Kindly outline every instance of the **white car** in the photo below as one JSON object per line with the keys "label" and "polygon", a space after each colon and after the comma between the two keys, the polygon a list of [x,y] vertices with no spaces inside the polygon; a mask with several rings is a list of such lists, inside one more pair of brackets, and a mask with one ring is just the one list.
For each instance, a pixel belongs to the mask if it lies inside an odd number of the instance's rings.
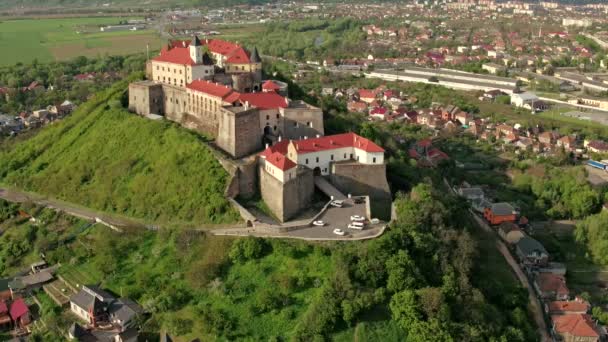
{"label": "white car", "polygon": [[357,222],[364,221],[365,221],[365,218],[363,216],[357,215],[353,215],[350,217],[351,221]]}
{"label": "white car", "polygon": [[379,224],[380,222],[380,220],[376,218],[372,218],[370,221],[371,224]]}
{"label": "white car", "polygon": [[337,228],[333,230],[333,233],[337,235],[343,236],[345,235],[345,231],[342,230],[338,228]]}
{"label": "white car", "polygon": [[313,224],[315,226],[324,226],[325,224],[325,222],[321,220],[316,220],[318,221],[313,221],[312,225]]}
{"label": "white car", "polygon": [[364,226],[363,224],[355,224],[359,222],[354,222],[350,224],[346,227],[350,229],[363,230]]}
{"label": "white car", "polygon": [[330,201],[330,205],[334,206],[335,207],[341,208],[343,205],[343,201],[341,200],[335,200],[331,202]]}

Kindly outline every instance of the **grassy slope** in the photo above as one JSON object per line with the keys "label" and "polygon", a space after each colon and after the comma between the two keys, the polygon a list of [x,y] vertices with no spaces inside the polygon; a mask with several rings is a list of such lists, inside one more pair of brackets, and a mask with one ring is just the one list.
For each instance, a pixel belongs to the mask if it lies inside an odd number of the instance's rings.
{"label": "grassy slope", "polygon": [[166,122],[153,122],[133,115],[121,108],[118,100],[126,85],[124,81],[82,106],[71,116],[62,122],[51,125],[27,141],[16,143],[10,148],[0,152],[0,182],[12,185],[97,209],[155,221],[168,222],[182,221],[200,223],[230,223],[238,220],[238,215],[222,195],[228,176],[203,142],[202,137]]}

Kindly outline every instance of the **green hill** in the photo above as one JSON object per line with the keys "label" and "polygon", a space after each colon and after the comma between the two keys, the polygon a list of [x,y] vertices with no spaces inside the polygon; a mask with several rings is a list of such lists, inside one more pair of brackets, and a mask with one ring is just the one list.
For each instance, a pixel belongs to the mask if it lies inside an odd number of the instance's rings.
{"label": "green hill", "polygon": [[131,114],[122,107],[121,100],[128,81],[122,81],[78,108],[69,118],[45,128],[39,133],[28,140],[5,144],[0,147],[0,183],[47,195],[92,208],[158,222],[227,223],[238,221],[239,216],[223,195],[228,175],[214,157],[202,137],[168,122],[151,121]]}

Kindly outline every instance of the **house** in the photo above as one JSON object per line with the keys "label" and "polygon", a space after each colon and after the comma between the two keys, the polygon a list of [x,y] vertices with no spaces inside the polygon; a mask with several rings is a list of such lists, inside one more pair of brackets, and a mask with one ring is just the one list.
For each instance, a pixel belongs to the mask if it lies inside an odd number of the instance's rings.
{"label": "house", "polygon": [[459,122],[462,125],[468,125],[472,118],[470,114],[466,112],[462,112],[462,111],[455,115],[455,120]]}
{"label": "house", "polygon": [[556,141],[556,145],[563,148],[568,151],[572,151],[572,150],[576,149],[576,138],[572,136],[568,135],[566,135]]}
{"label": "house", "polygon": [[539,134],[538,138],[539,142],[549,146],[551,146],[556,143],[557,140],[559,136],[559,134],[555,132],[551,131],[547,131],[540,134]]}
{"label": "house", "polygon": [[70,298],[70,305],[71,311],[86,322],[94,327],[100,322],[109,322],[120,332],[126,331],[134,325],[137,317],[143,314],[143,309],[136,303],[128,299],[123,298],[117,299],[110,294],[96,286],[87,286],[83,285],[80,291]]}
{"label": "house", "polygon": [[347,108],[349,112],[358,112],[362,113],[367,112],[368,108],[368,104],[364,102],[358,101],[349,101],[347,104]]}
{"label": "house", "polygon": [[524,232],[513,222],[504,222],[499,225],[497,230],[499,235],[503,240],[511,245],[513,245],[520,241],[524,237],[526,236]]}
{"label": "house", "polygon": [[563,276],[557,275],[550,273],[539,273],[534,280],[534,286],[541,298],[548,300],[552,300],[565,301],[569,299],[569,290],[566,285],[566,281]]}
{"label": "house", "polygon": [[485,196],[483,190],[479,187],[462,187],[458,189],[458,194],[463,197],[469,201],[483,201]]}
{"label": "house", "polygon": [[377,93],[375,90],[360,89],[358,93],[359,93],[359,99],[364,102],[368,103],[372,103],[375,99],[376,101]]}
{"label": "house", "polygon": [[0,331],[8,330],[11,327],[12,323],[11,317],[10,317],[8,308],[5,302],[1,300],[0,301]]}
{"label": "house", "polygon": [[520,93],[513,93],[511,96],[511,104],[515,106],[532,110],[542,110],[546,109],[546,104],[539,99],[535,94],[528,92],[524,92]]}
{"label": "house", "polygon": [[40,289],[44,284],[49,282],[53,280],[53,274],[47,270],[44,270],[37,273],[32,274],[20,277],[17,277],[10,282],[9,285],[14,297],[15,293],[23,293],[31,291]]}
{"label": "house", "polygon": [[384,107],[375,107],[369,112],[370,117],[377,119],[385,120],[387,116],[389,113],[388,109]]}
{"label": "house", "polygon": [[599,342],[603,337],[603,335],[591,316],[587,314],[567,314],[565,315],[556,315],[551,317],[552,323],[553,321],[552,332],[558,341],[571,342]]}
{"label": "house", "polygon": [[9,313],[11,318],[14,323],[14,326],[21,328],[25,327],[31,323],[31,319],[29,309],[22,298],[18,298],[11,304]]}
{"label": "house", "polygon": [[523,236],[515,245],[515,250],[518,257],[521,263],[525,265],[532,266],[545,266],[548,262],[549,254],[541,243],[534,239],[528,236]]}
{"label": "house", "polygon": [[584,314],[588,313],[591,307],[589,303],[580,297],[576,297],[574,301],[552,301],[545,304],[545,310],[550,316],[557,315],[580,314]]}
{"label": "house", "polygon": [[83,285],[78,293],[74,294],[70,299],[70,307],[72,312],[92,326],[96,326],[99,322],[109,320],[107,309],[111,301],[113,301],[114,297],[97,286]]}
{"label": "house", "polygon": [[605,142],[600,140],[595,140],[589,141],[585,140],[584,145],[586,147],[589,152],[600,153],[608,153],[608,143]]}
{"label": "house", "polygon": [[508,203],[503,202],[501,203],[494,203],[484,210],[484,218],[492,225],[498,225],[504,222],[515,222],[517,214],[516,210]]}

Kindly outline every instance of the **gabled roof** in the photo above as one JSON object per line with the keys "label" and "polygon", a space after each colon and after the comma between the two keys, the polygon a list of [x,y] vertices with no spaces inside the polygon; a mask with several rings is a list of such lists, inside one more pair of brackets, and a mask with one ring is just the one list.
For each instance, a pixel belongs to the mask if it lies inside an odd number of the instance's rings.
{"label": "gabled roof", "polygon": [[275,152],[266,157],[266,161],[273,165],[281,170],[285,171],[293,168],[296,167],[296,164],[284,155],[278,152]]}
{"label": "gabled roof", "polygon": [[230,53],[227,56],[225,63],[234,64],[240,64],[251,63],[250,59],[249,54],[244,48],[240,47],[238,47]]}
{"label": "gabled roof", "polygon": [[222,40],[217,39],[213,39],[211,40],[207,40],[205,41],[209,50],[209,51],[226,56],[233,52],[235,50],[240,47],[239,45],[234,43]]}
{"label": "gabled roof", "polygon": [[248,102],[252,106],[256,107],[260,109],[270,109],[285,108],[289,107],[287,99],[277,93],[273,92],[260,92],[256,93],[241,93],[238,100],[242,103]]}
{"label": "gabled roof", "polygon": [[525,236],[517,242],[516,246],[519,249],[526,255],[532,254],[532,253],[536,252],[548,255],[547,251],[546,250],[542,244],[536,240],[528,236]]}
{"label": "gabled roof", "polygon": [[272,154],[276,152],[280,153],[284,155],[287,154],[290,141],[288,140],[283,140],[279,142],[278,142],[271,146],[270,146],[263,151],[259,156],[266,157],[266,158]]}
{"label": "gabled roof", "polygon": [[14,322],[20,318],[25,315],[30,311],[22,298],[18,298],[11,304],[10,311],[10,315]]}
{"label": "gabled roof", "polygon": [[267,90],[279,90],[280,88],[281,87],[271,80],[266,80],[262,85],[262,89]]}
{"label": "gabled roof", "polygon": [[196,80],[186,85],[186,87],[192,90],[201,92],[217,97],[224,99],[228,98],[231,94],[236,93],[232,88],[219,84],[211,82],[204,80]]}
{"label": "gabled roof", "polygon": [[559,295],[569,295],[569,290],[566,285],[566,282],[563,276],[558,275],[550,273],[540,273],[537,277],[536,281],[541,291],[546,292],[554,292]]}
{"label": "gabled roof", "polygon": [[554,324],[555,331],[561,334],[566,333],[579,337],[600,337],[598,330],[590,315],[584,314],[568,314],[566,315],[552,316],[552,320]]}
{"label": "gabled roof", "polygon": [[358,91],[359,93],[360,98],[376,98],[377,94],[374,90],[361,89]]}
{"label": "gabled roof", "polygon": [[294,141],[292,141],[298,153],[311,153],[325,150],[329,150],[347,147],[353,147],[368,152],[374,152],[383,153],[385,150],[373,142],[354,133],[343,133],[345,134],[340,134],[316,138]]}
{"label": "gabled roof", "polygon": [[189,49],[186,47],[181,47],[177,46],[179,47],[165,48],[161,49],[159,56],[152,59],[154,61],[170,63],[184,65],[196,65],[195,61],[192,60]]}
{"label": "gabled roof", "polygon": [[581,300],[576,300],[574,301],[553,301],[548,304],[549,313],[560,312],[578,312],[585,313],[589,310],[590,306],[588,302]]}

